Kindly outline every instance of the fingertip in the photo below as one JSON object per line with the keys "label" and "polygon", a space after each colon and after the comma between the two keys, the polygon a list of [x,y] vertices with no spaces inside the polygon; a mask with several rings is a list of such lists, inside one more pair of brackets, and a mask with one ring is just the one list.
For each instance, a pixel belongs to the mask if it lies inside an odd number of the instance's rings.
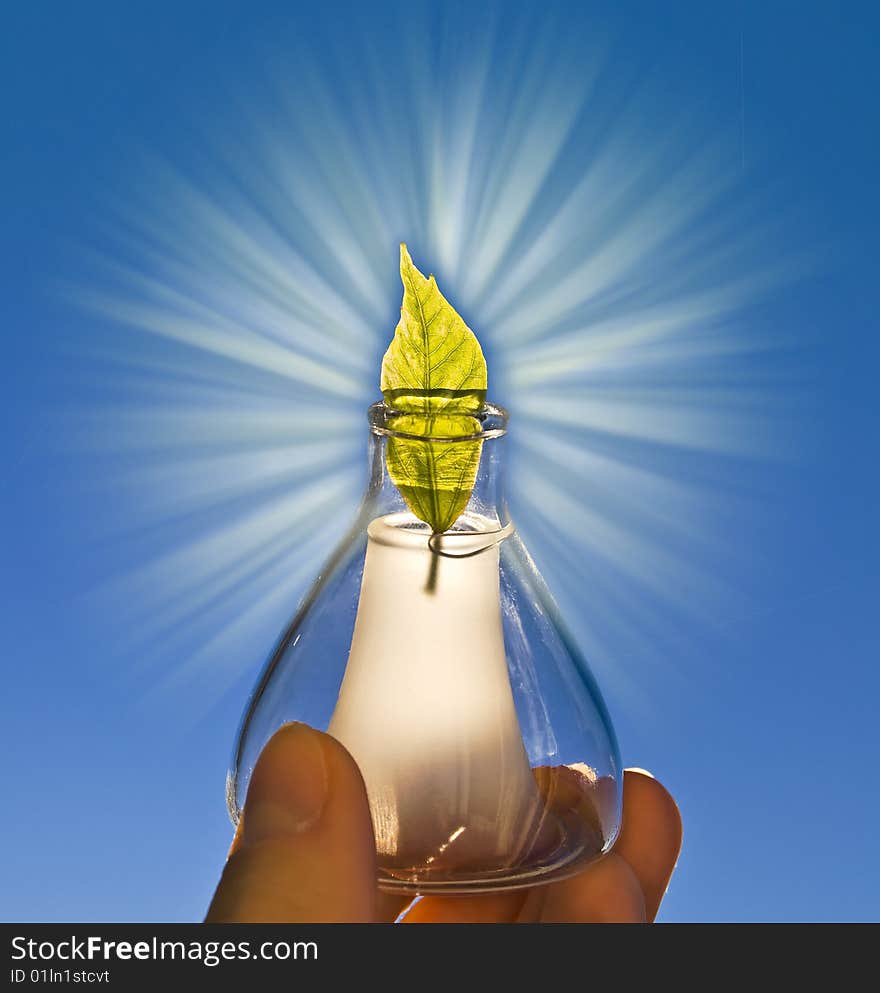
{"label": "fingertip", "polygon": [[376,908],[375,844],[368,800],[360,772],[348,752],[334,739],[303,724],[292,723],[282,726],[264,747],[253,771],[235,841],[206,918],[215,922],[330,922],[375,920]]}
{"label": "fingertip", "polygon": [[642,888],[644,895],[647,919],[654,920],[677,862],[682,842],[682,820],[677,804],[668,790],[653,776],[640,770],[627,769],[624,776],[623,817],[620,833],[613,850],[631,866]]}
{"label": "fingertip", "polygon": [[343,788],[353,790],[366,796],[366,786],[360,769],[352,755],[340,741],[329,734],[320,732],[315,732],[320,738],[327,766],[331,773],[331,778],[335,784],[342,784]]}
{"label": "fingertip", "polygon": [[291,722],[282,726],[265,746],[253,773],[245,807],[245,836],[252,791],[256,780],[257,798],[266,794],[275,805],[282,803],[291,809],[304,793],[315,814],[336,827],[343,821],[373,843],[373,829],[365,783],[357,763],[342,743],[332,736],[299,722]]}
{"label": "fingertip", "polygon": [[244,846],[254,845],[273,838],[299,834],[313,827],[321,818],[328,795],[329,779],[321,735],[306,725],[291,722],[279,729],[265,746],[254,768],[248,788],[243,817],[240,844]]}
{"label": "fingertip", "polygon": [[245,810],[255,802],[269,796],[276,803],[282,803],[291,798],[291,790],[298,785],[312,793],[317,801],[329,788],[335,796],[341,792],[365,795],[366,789],[360,770],[350,753],[337,739],[302,722],[288,722],[280,727],[267,742],[259,756],[249,782],[245,806]]}
{"label": "fingertip", "polygon": [[624,805],[626,805],[629,793],[629,801],[637,804],[655,819],[657,823],[662,824],[667,837],[671,840],[676,840],[676,856],[681,846],[683,831],[683,825],[680,811],[677,803],[667,788],[649,772],[635,767],[626,769],[624,775]]}

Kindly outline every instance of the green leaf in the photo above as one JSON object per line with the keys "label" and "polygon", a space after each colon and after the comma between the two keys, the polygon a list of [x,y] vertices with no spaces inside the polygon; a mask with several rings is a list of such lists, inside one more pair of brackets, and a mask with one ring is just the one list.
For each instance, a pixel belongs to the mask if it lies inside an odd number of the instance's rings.
{"label": "green leaf", "polygon": [[389,426],[394,430],[414,437],[389,437],[386,447],[386,462],[390,477],[400,491],[413,514],[429,525],[435,535],[449,530],[466,507],[476,480],[482,441],[471,436],[480,432],[480,422],[473,416],[485,403],[487,383],[486,363],[475,335],[441,294],[433,276],[426,278],[413,264],[405,245],[401,244],[400,269],[404,290],[400,321],[382,363],[381,388],[387,405],[400,412]]}
{"label": "green leaf", "polygon": [[430,526],[433,533],[440,534],[450,529],[467,505],[475,482],[480,459],[482,441],[471,438],[460,441],[435,439],[477,434],[480,430],[480,421],[469,415],[404,415],[394,418],[390,426],[396,431],[420,436],[412,438],[389,436],[386,446],[386,461],[390,477],[400,491],[413,514]]}
{"label": "green leaf", "polygon": [[401,314],[392,342],[383,358],[381,374],[381,389],[387,403],[397,410],[409,413],[475,413],[485,402],[487,383],[486,363],[476,337],[440,292],[433,275],[426,278],[413,264],[405,244],[400,245],[400,272],[404,290]]}

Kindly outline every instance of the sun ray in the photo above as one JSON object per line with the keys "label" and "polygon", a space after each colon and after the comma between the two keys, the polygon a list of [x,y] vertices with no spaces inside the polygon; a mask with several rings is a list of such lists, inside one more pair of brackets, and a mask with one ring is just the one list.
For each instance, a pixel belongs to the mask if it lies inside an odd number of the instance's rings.
{"label": "sun ray", "polygon": [[[329,38],[330,60],[317,63],[303,38],[267,51],[251,90],[225,93],[210,115],[193,113],[193,154],[178,162],[153,148],[134,160],[125,193],[109,194],[94,246],[94,280],[68,290],[97,322],[94,340],[65,346],[94,368],[93,406],[65,413],[65,436],[95,459],[117,510],[92,524],[96,541],[119,545],[131,568],[105,576],[87,596],[95,615],[118,617],[118,651],[158,694],[191,693],[205,709],[245,670],[256,666],[355,507],[365,428],[363,411],[378,391],[378,359],[397,319],[396,242],[406,239],[421,266],[435,273],[486,344],[493,398],[512,408],[513,502],[536,559],[560,585],[560,601],[573,605],[588,583],[590,616],[575,616],[578,635],[623,693],[634,696],[658,659],[657,618],[669,609],[706,617],[736,596],[723,582],[726,544],[712,524],[727,504],[701,480],[700,464],[780,456],[786,397],[758,361],[792,345],[790,332],[768,334],[748,323],[754,303],[803,270],[753,197],[747,201],[729,142],[686,101],[671,101],[661,130],[645,119],[658,94],[623,85],[604,39],[568,38],[564,22],[549,16],[470,12],[468,37],[446,10],[414,12],[384,48],[370,39],[368,15],[353,14],[351,31],[364,33],[354,70],[334,75],[331,64],[353,57]],[[609,661],[622,651],[634,671],[612,672]]]}

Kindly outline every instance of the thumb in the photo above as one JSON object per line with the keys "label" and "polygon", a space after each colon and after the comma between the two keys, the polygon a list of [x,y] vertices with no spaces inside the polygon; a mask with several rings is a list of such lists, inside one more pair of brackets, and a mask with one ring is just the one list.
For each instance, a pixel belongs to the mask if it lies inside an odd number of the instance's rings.
{"label": "thumb", "polygon": [[207,923],[242,922],[364,922],[375,920],[377,891],[374,837],[365,788],[356,764],[344,747],[332,738],[296,722],[282,727],[265,746],[253,771],[238,833],[206,918]]}

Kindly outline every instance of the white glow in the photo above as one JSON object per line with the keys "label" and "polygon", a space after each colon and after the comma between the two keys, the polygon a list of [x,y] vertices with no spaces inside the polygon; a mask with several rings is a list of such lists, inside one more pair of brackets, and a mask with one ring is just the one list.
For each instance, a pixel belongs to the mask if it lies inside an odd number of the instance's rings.
{"label": "white glow", "polygon": [[[749,308],[765,292],[804,268],[785,246],[783,201],[744,195],[740,157],[715,122],[703,121],[690,97],[668,103],[657,128],[658,89],[620,90],[600,39],[575,37],[545,17],[468,13],[468,31],[440,4],[429,18],[414,15],[398,25],[394,70],[352,19],[344,74],[316,61],[307,38],[287,40],[252,92],[227,93],[210,114],[183,112],[195,156],[149,148],[97,214],[101,236],[81,250],[96,258],[94,278],[72,290],[101,333],[70,337],[82,373],[86,349],[98,360],[87,388],[89,411],[64,411],[59,441],[103,460],[93,476],[111,493],[91,522],[96,543],[126,542],[119,571],[95,577],[95,616],[118,618],[113,659],[138,657],[153,684],[186,675],[191,691],[181,710],[209,704],[237,674],[252,673],[355,512],[363,481],[364,409],[377,397],[379,361],[398,317],[397,243],[404,239],[480,336],[490,365],[490,398],[511,408],[511,447],[525,455],[509,483],[516,521],[605,687],[632,693],[677,655],[634,594],[647,587],[671,607],[708,621],[727,612],[732,596],[720,583],[730,559],[755,553],[728,524],[733,490],[716,470],[720,460],[787,455],[794,447],[785,412],[793,392],[778,380],[776,350],[798,333],[748,321]],[[318,540],[311,515],[321,506],[324,541]],[[556,529],[558,513],[568,514],[564,542]]]}
{"label": "white glow", "polygon": [[425,590],[433,554],[427,548],[428,534],[393,526],[408,515],[392,515],[372,521],[350,658],[329,731],[349,749],[362,771],[370,795],[379,852],[401,867],[446,859],[456,864],[514,864],[533,834],[542,805],[525,751],[510,686],[502,634],[499,586],[499,550],[479,534],[450,536],[444,540],[459,554],[482,548],[481,553],[465,558],[441,558],[434,591]]}

